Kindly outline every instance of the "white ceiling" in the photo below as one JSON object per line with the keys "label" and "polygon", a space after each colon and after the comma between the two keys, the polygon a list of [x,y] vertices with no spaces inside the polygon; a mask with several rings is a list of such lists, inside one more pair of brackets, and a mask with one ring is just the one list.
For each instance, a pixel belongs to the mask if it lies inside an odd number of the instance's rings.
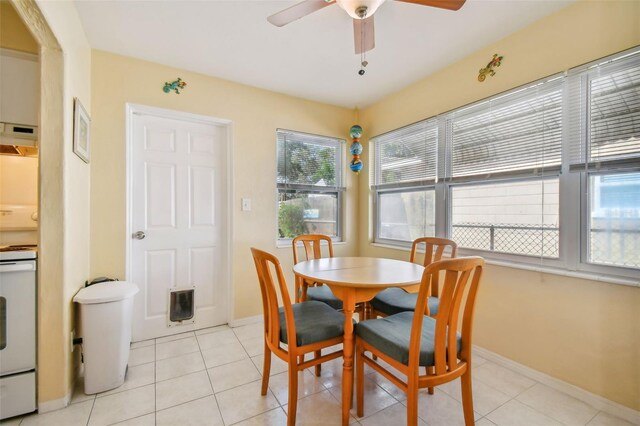
{"label": "white ceiling", "polygon": [[75,0],[77,8],[91,47],[197,72],[303,98],[346,107],[365,107],[387,95],[411,84],[483,47],[504,37],[570,4],[576,0],[470,0],[457,12],[388,0],[375,13],[376,48],[367,54],[368,65],[365,76],[359,76],[360,57],[354,53],[352,20],[338,5],[332,5],[280,28],[268,24],[266,17],[296,3],[292,1],[255,0],[161,1],[103,0],[99,1]]}

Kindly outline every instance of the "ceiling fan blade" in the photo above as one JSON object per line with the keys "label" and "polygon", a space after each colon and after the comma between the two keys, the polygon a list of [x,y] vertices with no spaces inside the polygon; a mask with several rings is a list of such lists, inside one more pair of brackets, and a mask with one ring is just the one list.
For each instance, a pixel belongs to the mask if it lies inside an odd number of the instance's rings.
{"label": "ceiling fan blade", "polygon": [[365,19],[353,19],[354,35],[355,53],[358,54],[374,49],[375,45],[374,16],[374,14]]}
{"label": "ceiling fan blade", "polygon": [[466,0],[396,0],[404,2],[416,4],[420,5],[446,9],[451,10],[458,10],[462,7]]}
{"label": "ceiling fan blade", "polygon": [[281,27],[285,25],[332,4],[336,2],[333,0],[305,0],[270,16],[267,19],[270,23],[276,26]]}

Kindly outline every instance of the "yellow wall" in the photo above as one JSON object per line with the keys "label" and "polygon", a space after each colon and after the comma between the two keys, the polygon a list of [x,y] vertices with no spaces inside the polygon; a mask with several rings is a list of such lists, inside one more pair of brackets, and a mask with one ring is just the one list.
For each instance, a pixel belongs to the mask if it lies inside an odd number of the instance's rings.
{"label": "yellow wall", "polygon": [[[499,354],[636,410],[640,410],[640,288],[631,287],[488,265],[477,305],[475,343]],[[603,2],[581,1],[481,50],[427,78],[390,96],[361,112],[362,124],[368,136],[376,135],[475,101],[543,77],[640,44],[640,2],[613,1]],[[364,174],[360,183],[360,206],[359,255],[407,258],[407,252],[372,246],[372,217],[368,175]],[[505,57],[496,75],[481,83],[477,82],[478,69],[485,65],[495,53],[499,53]],[[371,164],[366,148],[364,158],[365,164]]]}
{"label": "yellow wall", "polygon": [[[91,184],[91,274],[125,277],[125,206],[125,103],[133,103],[193,113],[231,120],[233,129],[233,194],[232,289],[234,293],[233,320],[261,313],[260,298],[249,248],[254,245],[278,254],[286,271],[291,271],[291,248],[276,249],[276,134],[277,127],[347,139],[353,116],[350,110],[303,100],[161,65],[99,51],[93,51],[92,68],[92,96],[93,100]],[[356,226],[357,202],[356,177],[349,172],[346,181],[346,244],[335,246],[340,255],[356,254]],[[162,92],[163,83],[180,77],[189,84],[179,95]],[[242,197],[252,198],[252,212],[240,211]],[[293,285],[292,274],[288,274],[289,284]]]}
{"label": "yellow wall", "polygon": [[31,34],[18,15],[13,7],[8,1],[2,0],[0,3],[0,47],[30,53],[38,53],[38,45]]}

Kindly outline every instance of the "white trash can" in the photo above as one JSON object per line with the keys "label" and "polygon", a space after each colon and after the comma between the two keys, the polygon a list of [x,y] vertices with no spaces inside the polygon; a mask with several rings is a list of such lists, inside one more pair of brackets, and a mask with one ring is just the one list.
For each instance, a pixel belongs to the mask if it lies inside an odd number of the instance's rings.
{"label": "white trash can", "polygon": [[84,365],[84,390],[86,394],[94,394],[116,388],[124,383],[129,354],[131,338],[131,322],[134,296],[140,291],[135,284],[123,281],[110,281],[89,286],[82,289],[75,295],[73,301],[80,304],[80,315]]}

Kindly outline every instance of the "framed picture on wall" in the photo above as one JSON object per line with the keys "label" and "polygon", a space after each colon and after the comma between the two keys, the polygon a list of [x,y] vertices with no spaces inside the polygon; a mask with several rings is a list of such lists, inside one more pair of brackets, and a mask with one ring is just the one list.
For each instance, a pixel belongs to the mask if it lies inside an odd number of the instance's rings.
{"label": "framed picture on wall", "polygon": [[74,122],[73,145],[73,149],[74,153],[87,163],[89,163],[90,155],[90,125],[91,121],[89,116],[78,98],[74,98]]}

